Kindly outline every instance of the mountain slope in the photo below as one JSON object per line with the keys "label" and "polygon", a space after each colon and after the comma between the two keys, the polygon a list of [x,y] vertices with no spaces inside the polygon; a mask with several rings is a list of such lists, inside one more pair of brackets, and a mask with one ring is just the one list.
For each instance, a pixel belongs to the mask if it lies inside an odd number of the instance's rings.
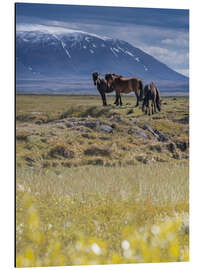
{"label": "mountain slope", "polygon": [[179,84],[188,85],[188,78],[174,71],[153,57],[139,49],[124,41],[100,37],[96,35],[78,31],[66,30],[68,31],[59,33],[44,31],[17,31],[16,36],[16,67],[17,79],[28,78],[39,78],[44,77],[49,78],[58,78],[75,77],[91,78],[92,71],[97,71],[103,74],[110,72],[118,73],[124,76],[137,76],[145,82],[152,80],[159,84],[166,84],[177,85]]}

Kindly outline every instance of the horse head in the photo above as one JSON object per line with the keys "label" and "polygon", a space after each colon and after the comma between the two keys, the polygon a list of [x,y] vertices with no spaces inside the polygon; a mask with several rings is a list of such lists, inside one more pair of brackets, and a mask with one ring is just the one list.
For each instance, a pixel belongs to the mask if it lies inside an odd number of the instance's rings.
{"label": "horse head", "polygon": [[93,80],[94,84],[95,86],[96,84],[96,82],[98,78],[99,74],[98,72],[93,72],[92,75]]}
{"label": "horse head", "polygon": [[108,83],[110,80],[113,80],[113,77],[111,73],[107,73],[106,75],[105,73],[105,79]]}

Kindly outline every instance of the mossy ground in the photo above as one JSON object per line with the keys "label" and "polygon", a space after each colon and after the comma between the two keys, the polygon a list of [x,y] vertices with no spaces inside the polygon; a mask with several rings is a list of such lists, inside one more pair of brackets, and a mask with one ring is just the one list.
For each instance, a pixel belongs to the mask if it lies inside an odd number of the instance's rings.
{"label": "mossy ground", "polygon": [[[17,266],[38,266],[92,264],[125,263],[171,261],[185,261],[189,260],[188,249],[189,244],[188,227],[188,201],[189,115],[189,102],[188,97],[162,97],[162,112],[149,116],[144,114],[140,108],[135,108],[136,101],[134,97],[123,97],[124,106],[118,107],[111,105],[102,108],[100,97],[96,96],[16,96],[16,162],[17,168],[16,189],[16,230]],[[153,137],[149,130],[143,129],[147,125],[160,132],[170,140],[160,141]],[[134,132],[135,127],[144,131],[148,138],[137,136]],[[100,125],[106,125],[112,128],[112,132],[105,132],[99,129]],[[113,105],[114,97],[108,97],[108,102]],[[84,125],[84,120],[96,125]],[[71,125],[75,121],[78,125]]]}

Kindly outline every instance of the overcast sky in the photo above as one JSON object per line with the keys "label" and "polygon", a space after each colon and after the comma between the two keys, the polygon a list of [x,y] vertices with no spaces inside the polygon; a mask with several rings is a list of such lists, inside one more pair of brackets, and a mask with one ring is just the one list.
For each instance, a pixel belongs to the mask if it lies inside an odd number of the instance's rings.
{"label": "overcast sky", "polygon": [[26,4],[18,3],[16,6],[16,18],[17,28],[20,27],[28,28],[32,25],[38,25],[60,27],[80,30],[112,38],[122,39],[130,43],[153,56],[173,69],[185,75],[189,75],[189,10],[163,9],[132,8],[116,7],[103,7],[83,6],[61,5],[35,4]]}

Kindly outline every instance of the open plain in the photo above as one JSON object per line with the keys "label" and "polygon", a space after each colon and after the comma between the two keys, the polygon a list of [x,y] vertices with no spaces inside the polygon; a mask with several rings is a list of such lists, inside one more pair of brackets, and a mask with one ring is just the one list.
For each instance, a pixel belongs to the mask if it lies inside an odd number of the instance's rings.
{"label": "open plain", "polygon": [[[135,108],[136,100],[133,96],[123,96],[123,107],[112,105],[102,107],[100,96],[32,95],[16,95],[16,261],[17,267],[63,265],[129,263],[150,262],[189,261],[189,103],[189,96],[162,96],[162,111],[153,115],[145,115],[140,108]],[[108,95],[107,100],[109,104],[113,104],[115,98]]]}

